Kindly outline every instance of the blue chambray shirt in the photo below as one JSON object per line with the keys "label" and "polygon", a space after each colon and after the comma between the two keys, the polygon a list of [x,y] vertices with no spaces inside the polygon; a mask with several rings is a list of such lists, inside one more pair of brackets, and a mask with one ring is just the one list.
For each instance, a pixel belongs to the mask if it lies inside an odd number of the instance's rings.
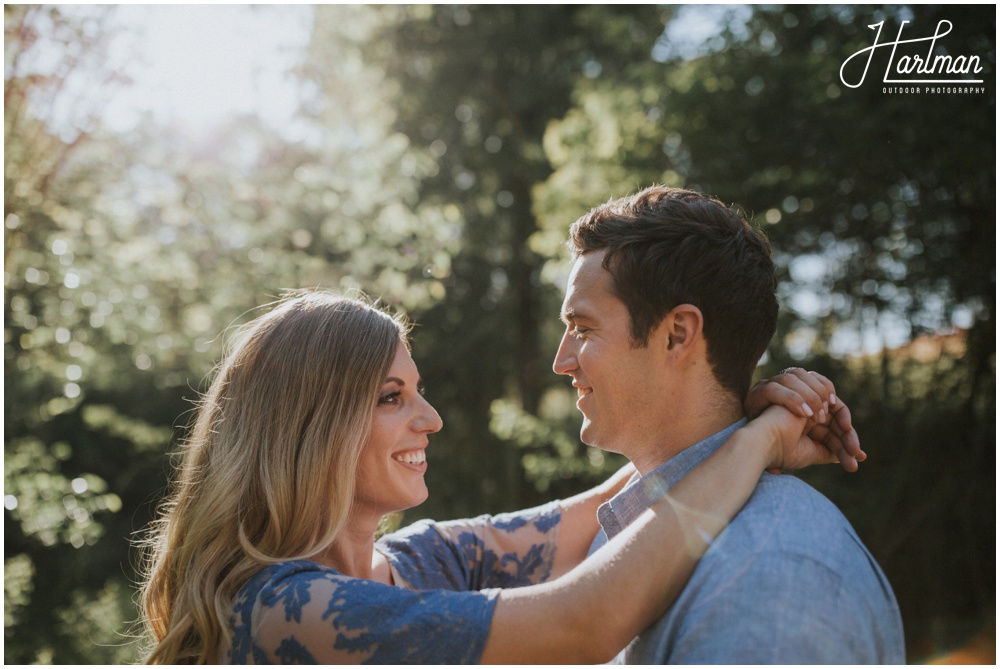
{"label": "blue chambray shirt", "polygon": [[[901,664],[905,662],[903,628],[895,596],[881,569],[839,510],[821,494],[794,476],[763,474],[747,504],[705,553],[671,610],[632,641],[616,659],[617,663],[654,664]],[[632,522],[718,448],[747,421],[743,420],[687,449],[641,479],[636,476],[622,492],[599,508],[598,518],[603,530],[594,541],[591,553]],[[685,551],[683,545],[664,548]]]}

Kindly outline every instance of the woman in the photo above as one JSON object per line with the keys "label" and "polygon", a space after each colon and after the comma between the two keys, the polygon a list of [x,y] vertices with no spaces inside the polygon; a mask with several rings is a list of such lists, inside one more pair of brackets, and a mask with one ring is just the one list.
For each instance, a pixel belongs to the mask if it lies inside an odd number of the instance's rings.
{"label": "woman", "polygon": [[[604,662],[663,612],[690,574],[704,541],[696,537],[715,536],[746,500],[765,467],[795,467],[836,460],[826,448],[802,437],[806,419],[776,407],[734,434],[716,456],[713,456],[627,531],[582,563],[596,530],[595,507],[618,491],[630,472],[621,472],[597,489],[565,501],[509,515],[435,524],[423,522],[375,543],[378,521],[386,514],[420,504],[428,494],[423,479],[428,436],[441,428],[441,419],[420,393],[420,380],[406,344],[407,329],[399,321],[361,302],[314,292],[287,299],[274,310],[246,325],[200,407],[173,492],[150,541],[150,572],[142,590],[146,623],[157,643],[149,662]],[[818,409],[825,405],[808,389],[789,394],[786,389],[768,391],[799,408],[802,396]],[[838,439],[827,440],[849,469],[861,450]],[[679,508],[697,512],[697,528],[681,522]],[[692,540],[703,542],[699,550],[662,550]]]}

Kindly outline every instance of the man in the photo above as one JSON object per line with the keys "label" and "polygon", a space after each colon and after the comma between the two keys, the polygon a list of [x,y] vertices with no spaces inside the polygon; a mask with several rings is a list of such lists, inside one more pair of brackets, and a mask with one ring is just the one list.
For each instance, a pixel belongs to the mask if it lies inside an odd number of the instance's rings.
{"label": "man", "polygon": [[[583,418],[581,437],[585,443],[626,455],[637,468],[636,480],[598,510],[602,531],[592,550],[623,529],[725,441],[743,422],[743,404],[754,369],[775,331],[777,316],[774,270],[768,243],[737,214],[716,200],[685,190],[655,187],[596,208],[572,225],[569,242],[575,257],[562,312],[567,328],[554,363],[555,372],[572,376]],[[898,607],[889,583],[846,519],[826,498],[795,477],[764,473],[748,503],[705,554],[673,607],[625,649],[618,659],[631,663],[707,664],[712,663],[789,664],[904,663],[903,631]],[[835,411],[844,406],[831,396],[826,410]]]}

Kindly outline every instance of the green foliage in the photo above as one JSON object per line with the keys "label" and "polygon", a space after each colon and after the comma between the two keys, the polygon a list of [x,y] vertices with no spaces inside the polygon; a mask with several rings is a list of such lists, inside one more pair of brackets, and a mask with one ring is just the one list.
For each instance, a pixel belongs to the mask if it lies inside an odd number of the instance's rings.
{"label": "green foliage", "polygon": [[56,442],[48,447],[36,439],[26,438],[8,443],[5,452],[5,474],[4,479],[5,505],[12,520],[19,523],[22,532],[47,546],[64,543],[78,548],[96,543],[101,536],[103,528],[93,517],[103,512],[115,513],[121,510],[121,500],[114,493],[107,493],[107,483],[94,474],[81,474],[71,481],[59,472],[58,462],[71,458],[72,450],[66,442]]}
{"label": "green foliage", "polygon": [[17,623],[19,611],[29,604],[33,587],[34,568],[30,558],[22,553],[9,558],[5,556],[4,565],[4,629],[12,628]]}
{"label": "green foliage", "polygon": [[59,637],[69,642],[73,654],[83,658],[99,655],[108,663],[121,664],[131,663],[138,657],[140,638],[132,629],[135,616],[132,588],[118,581],[113,581],[95,594],[86,589],[76,589],[70,595],[67,606],[57,612]]}
{"label": "green foliage", "polygon": [[[836,71],[843,58],[871,42],[870,22],[908,17],[921,27],[952,20],[948,48],[983,54],[989,90],[993,84],[993,8],[910,7],[324,6],[317,8],[311,45],[296,73],[302,83],[302,140],[291,141],[253,117],[238,118],[198,138],[145,121],[132,133],[114,134],[101,127],[99,109],[108,91],[127,83],[129,68],[111,62],[106,10],[5,5],[4,344],[5,394],[5,661],[115,664],[136,659],[134,589],[139,561],[129,542],[152,516],[169,477],[170,461],[229,330],[288,288],[362,289],[415,317],[414,355],[446,427],[429,449],[431,500],[392,526],[426,515],[443,519],[516,508],[577,492],[618,468],[622,460],[578,443],[579,421],[567,383],[547,370],[562,331],[557,317],[567,268],[564,240],[569,223],[598,203],[655,182],[694,187],[743,205],[771,237],[781,275],[782,320],[761,375],[795,363],[825,372],[851,407],[870,460],[855,477],[823,469],[805,475],[842,507],[885,567],[902,603],[913,657],[923,657],[993,607],[995,423],[994,93],[975,98],[895,96],[841,87]],[[716,22],[719,33],[699,42],[683,31],[693,13]],[[926,332],[946,332],[958,332],[871,357],[844,355],[848,351],[892,349]]]}
{"label": "green foliage", "polygon": [[491,407],[490,431],[499,439],[526,452],[521,459],[521,465],[527,478],[532,481],[538,491],[559,497],[579,486],[580,480],[602,480],[626,464],[626,459],[580,443],[578,435],[579,423],[571,393],[565,390],[552,388],[546,393],[541,402],[538,416],[525,411],[512,401],[505,399],[495,400]]}
{"label": "green foliage", "polygon": [[[665,49],[661,62],[645,61],[621,78],[599,78],[577,89],[575,106],[561,122],[550,124],[546,145],[556,171],[540,191],[540,218],[550,228],[560,229],[559,212],[585,205],[589,188],[617,188],[616,195],[654,181],[691,187],[740,204],[764,225],[778,252],[778,263],[788,272],[782,294],[795,319],[785,333],[818,327],[820,336],[810,338],[819,354],[831,334],[852,329],[890,346],[910,336],[947,327],[956,313],[963,323],[991,319],[993,246],[984,242],[992,235],[995,170],[983,169],[984,148],[992,145],[994,94],[961,97],[928,95],[918,99],[884,94],[876,83],[856,91],[841,87],[836,70],[846,57],[872,42],[866,26],[883,18],[894,24],[905,16],[924,29],[948,18],[956,26],[947,43],[958,52],[982,53],[991,44],[989,8],[838,8],[794,6],[757,8],[731,33],[690,61]],[[904,334],[894,341],[882,333],[895,328]],[[993,63],[986,57],[984,77],[992,77]],[[816,298],[804,299],[802,287],[810,288]]]}

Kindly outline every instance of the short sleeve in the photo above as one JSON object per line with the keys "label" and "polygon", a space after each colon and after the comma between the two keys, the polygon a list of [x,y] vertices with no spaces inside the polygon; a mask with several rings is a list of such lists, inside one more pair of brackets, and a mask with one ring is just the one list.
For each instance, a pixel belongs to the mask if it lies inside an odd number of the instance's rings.
{"label": "short sleeve", "polygon": [[220,656],[230,663],[297,664],[389,663],[394,664],[462,664],[478,662],[485,646],[497,595],[496,591],[459,593],[446,591],[416,592],[367,580],[347,577],[334,570],[306,561],[276,564],[262,571],[242,589],[236,599],[230,625],[233,633],[230,650]]}
{"label": "short sleeve", "polygon": [[410,587],[416,589],[444,589],[460,591],[518,587],[544,582],[550,577],[556,553],[562,505],[557,501],[538,507],[513,513],[442,522],[421,521],[381,539],[377,547],[390,561],[397,575]]}

